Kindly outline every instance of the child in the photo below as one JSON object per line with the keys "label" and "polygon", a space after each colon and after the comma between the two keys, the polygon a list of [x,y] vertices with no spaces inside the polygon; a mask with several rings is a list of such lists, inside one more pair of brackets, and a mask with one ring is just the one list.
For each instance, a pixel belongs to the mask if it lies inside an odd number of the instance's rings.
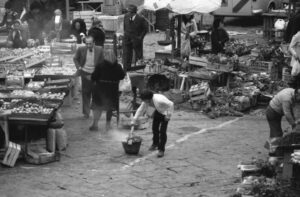
{"label": "child", "polygon": [[158,157],[162,157],[164,156],[165,146],[167,139],[167,133],[166,135],[167,127],[168,123],[172,114],[174,110],[174,105],[172,101],[171,101],[163,95],[161,94],[152,94],[154,93],[148,90],[144,90],[146,91],[141,92],[140,97],[143,101],[139,108],[137,110],[133,119],[131,123],[132,125],[136,124],[136,122],[139,116],[143,115],[146,111],[149,105],[151,105],[155,107],[155,111],[154,111],[152,128],[153,134],[153,142],[150,148],[148,149],[151,151],[158,149]]}

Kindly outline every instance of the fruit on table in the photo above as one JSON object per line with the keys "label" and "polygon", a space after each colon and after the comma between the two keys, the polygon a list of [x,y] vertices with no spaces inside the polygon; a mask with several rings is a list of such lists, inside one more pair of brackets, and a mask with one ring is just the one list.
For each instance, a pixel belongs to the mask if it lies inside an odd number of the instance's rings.
{"label": "fruit on table", "polygon": [[47,92],[49,93],[44,93],[39,96],[43,99],[56,99],[63,100],[66,94],[63,92],[55,93]]}
{"label": "fruit on table", "polygon": [[53,110],[53,108],[47,108],[40,105],[36,103],[26,102],[21,105],[12,109],[12,113],[27,114],[51,114],[51,113]]}

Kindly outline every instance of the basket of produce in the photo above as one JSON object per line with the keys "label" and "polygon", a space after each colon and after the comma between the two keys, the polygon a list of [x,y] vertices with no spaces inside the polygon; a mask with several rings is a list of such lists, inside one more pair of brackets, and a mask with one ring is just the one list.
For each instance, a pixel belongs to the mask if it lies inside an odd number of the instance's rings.
{"label": "basket of produce", "polygon": [[138,136],[134,136],[134,134],[133,136],[134,126],[132,126],[131,129],[129,136],[126,139],[126,141],[124,141],[123,140],[122,145],[126,154],[135,154],[135,155],[139,153],[140,147],[142,142],[142,138]]}

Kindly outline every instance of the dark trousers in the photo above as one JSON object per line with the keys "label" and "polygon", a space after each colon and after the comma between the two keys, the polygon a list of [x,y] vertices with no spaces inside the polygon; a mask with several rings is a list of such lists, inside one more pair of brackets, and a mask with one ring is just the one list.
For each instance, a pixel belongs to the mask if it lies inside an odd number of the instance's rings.
{"label": "dark trousers", "polygon": [[125,71],[126,71],[131,68],[132,61],[133,55],[133,50],[135,53],[135,59],[134,61],[138,60],[143,58],[143,40],[139,41],[137,41],[133,39],[126,37],[124,37],[123,46],[123,64]]}
{"label": "dark trousers", "polygon": [[81,72],[80,76],[81,74],[82,86],[82,106],[83,114],[89,116],[90,114],[91,101],[92,93],[92,87],[93,87],[91,79],[90,80],[91,74],[86,73],[82,71]]}
{"label": "dark trousers", "polygon": [[281,125],[282,115],[277,112],[274,110],[269,106],[268,106],[266,111],[266,115],[270,129],[270,138],[278,137],[282,137],[283,135],[283,133]]}
{"label": "dark trousers", "polygon": [[158,150],[165,151],[165,145],[167,141],[167,131],[168,121],[165,121],[165,116],[157,111],[156,109],[154,113],[152,128],[153,134],[153,145],[158,146]]}

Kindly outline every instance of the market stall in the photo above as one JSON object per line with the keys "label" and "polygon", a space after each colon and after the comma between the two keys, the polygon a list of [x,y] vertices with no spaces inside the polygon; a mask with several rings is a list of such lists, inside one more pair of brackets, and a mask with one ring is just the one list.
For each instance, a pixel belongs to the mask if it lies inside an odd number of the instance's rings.
{"label": "market stall", "polygon": [[[55,133],[57,129],[61,129],[63,126],[59,111],[63,103],[70,104],[72,100],[72,92],[76,75],[76,69],[72,59],[76,48],[75,44],[57,43],[53,43],[49,46],[41,46],[36,48],[26,49],[1,49],[3,53],[0,64],[1,76],[0,81],[1,85],[0,96],[0,100],[1,106],[0,110],[2,115],[1,120],[1,125],[5,135],[4,147],[6,151],[6,155],[4,155],[4,164],[11,166],[15,164],[7,161],[14,161],[7,152],[14,151],[18,144],[10,142],[10,135],[13,130],[10,131],[11,125],[20,125],[24,134],[23,145],[24,143],[24,158],[30,163],[45,163],[58,160],[59,156],[55,144]],[[40,137],[46,138],[45,144],[38,146],[39,151],[42,147],[46,147],[40,152],[36,149],[32,149],[30,135],[34,131],[33,127],[40,128]],[[54,141],[54,147],[48,144]]]}

